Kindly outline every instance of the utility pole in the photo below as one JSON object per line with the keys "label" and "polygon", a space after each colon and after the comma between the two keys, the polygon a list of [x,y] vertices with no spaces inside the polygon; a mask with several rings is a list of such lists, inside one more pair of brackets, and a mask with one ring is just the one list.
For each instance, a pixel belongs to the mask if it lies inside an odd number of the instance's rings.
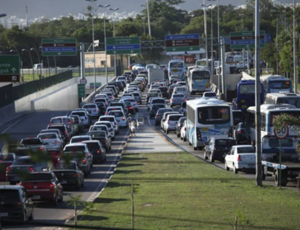
{"label": "utility pole", "polygon": [[297,73],[297,61],[296,54],[297,46],[296,48],[297,43],[297,39],[296,24],[296,7],[295,0],[293,0],[293,8],[294,6],[293,15],[293,55],[294,71],[294,92],[297,93],[298,78]]}
{"label": "utility pole", "polygon": [[255,104],[256,108],[255,117],[255,128],[256,132],[255,136],[256,140],[256,182],[257,186],[262,186],[262,173],[261,152],[261,123],[260,104],[261,106],[260,98],[261,90],[260,79],[259,50],[260,36],[259,5],[259,0],[255,0],[255,90],[256,94],[255,95]]}

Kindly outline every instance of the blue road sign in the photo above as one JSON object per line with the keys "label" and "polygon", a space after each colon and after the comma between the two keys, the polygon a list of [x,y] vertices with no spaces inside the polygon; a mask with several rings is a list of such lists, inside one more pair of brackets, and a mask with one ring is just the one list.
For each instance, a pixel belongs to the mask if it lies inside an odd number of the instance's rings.
{"label": "blue road sign", "polygon": [[198,39],[200,38],[199,34],[184,34],[180,35],[176,34],[178,35],[167,35],[165,36],[165,40],[181,40],[194,39]]}
{"label": "blue road sign", "polygon": [[[231,40],[230,44],[233,45],[250,45],[255,44],[255,40]],[[265,39],[260,39],[260,44],[264,44],[265,43]]]}
{"label": "blue road sign", "polygon": [[70,52],[72,51],[76,52],[77,48],[75,47],[43,47],[42,50],[42,52]]}

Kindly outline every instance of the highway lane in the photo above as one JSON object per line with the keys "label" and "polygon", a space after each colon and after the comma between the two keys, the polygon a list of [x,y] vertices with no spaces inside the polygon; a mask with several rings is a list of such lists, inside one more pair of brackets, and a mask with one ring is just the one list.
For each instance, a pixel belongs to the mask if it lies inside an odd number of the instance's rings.
{"label": "highway lane", "polygon": [[[75,196],[82,195],[82,200],[87,201],[92,201],[99,196],[99,194],[105,186],[113,173],[117,164],[121,157],[121,152],[125,146],[128,135],[128,129],[121,129],[119,135],[117,135],[112,143],[112,149],[107,154],[107,162],[104,164],[94,164],[92,171],[88,178],[85,178],[84,188],[79,191],[73,191],[70,189],[64,189],[64,201],[69,199],[69,195]],[[0,126],[0,133],[9,135],[13,138],[18,141],[25,137],[32,137],[37,135],[41,129],[46,129],[51,117],[69,114],[69,111],[44,111],[42,112],[36,112],[30,113],[24,117],[16,121]],[[68,219],[72,218],[74,214],[74,210],[70,207],[67,206],[65,202],[63,202],[54,207],[50,204],[44,203],[36,203],[35,207],[35,220],[61,224],[65,223]],[[9,228],[14,229],[23,229],[23,226],[15,225],[10,225]],[[9,184],[6,182],[0,182],[0,184]],[[3,143],[0,143],[0,147],[2,148]],[[34,228],[34,226],[30,226],[30,228]],[[40,229],[40,226],[35,228]],[[87,132],[86,128],[85,132]]]}

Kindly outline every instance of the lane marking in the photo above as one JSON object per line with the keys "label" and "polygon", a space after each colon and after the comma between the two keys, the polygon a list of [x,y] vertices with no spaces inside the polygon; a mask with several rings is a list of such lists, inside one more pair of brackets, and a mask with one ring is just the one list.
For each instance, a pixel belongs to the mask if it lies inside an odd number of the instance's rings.
{"label": "lane marking", "polygon": [[13,126],[17,123],[23,119],[20,119],[18,120],[5,129],[3,132],[0,133],[3,134]]}

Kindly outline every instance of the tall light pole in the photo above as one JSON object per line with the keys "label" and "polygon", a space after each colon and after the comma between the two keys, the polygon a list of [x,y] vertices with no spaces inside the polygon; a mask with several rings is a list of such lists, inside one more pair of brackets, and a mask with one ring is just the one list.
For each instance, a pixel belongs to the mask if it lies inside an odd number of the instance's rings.
{"label": "tall light pole", "polygon": [[[113,37],[115,37],[115,19],[116,19],[115,15],[115,11],[119,10],[119,8],[109,8],[110,11],[113,11]],[[117,78],[117,56],[118,55],[114,54],[114,61],[115,75]]]}
{"label": "tall light pole", "polygon": [[32,57],[30,51],[24,48],[23,47],[22,52],[28,52],[29,53],[29,57],[30,59],[31,65],[33,76],[33,80],[35,80],[34,74],[33,63]]}
{"label": "tall light pole", "polygon": [[104,39],[105,55],[105,69],[106,83],[108,83],[108,79],[107,66],[107,59],[106,44],[106,20],[105,22],[106,18],[106,7],[107,9],[110,5],[111,4],[101,5],[101,4],[97,6],[103,8],[104,8]]}
{"label": "tall light pole", "polygon": [[93,45],[92,43],[93,51],[93,66],[94,82],[94,93],[96,90],[96,64],[95,51],[94,30],[94,12],[96,11],[94,3],[95,2],[98,0],[87,0],[85,1],[91,2],[92,6],[91,4],[92,16],[91,14],[92,20],[92,41]]}
{"label": "tall light pole", "polygon": [[148,30],[150,38],[152,35],[151,36],[151,31],[150,16],[149,1],[150,0],[147,0],[147,9],[148,23]]}
{"label": "tall light pole", "polygon": [[205,40],[205,44],[206,60],[206,65],[208,68],[208,52],[207,37],[207,29],[206,14],[206,8],[210,6],[210,4],[206,5],[206,0],[203,0],[203,4],[199,5],[203,7],[204,13],[204,26]]}
{"label": "tall light pole", "polygon": [[40,56],[38,52],[35,48],[30,48],[30,51],[35,51],[37,55],[40,68],[40,80],[42,76],[42,63],[40,59]]}
{"label": "tall light pole", "polygon": [[293,15],[293,54],[294,70],[294,92],[297,93],[298,78],[297,73],[297,61],[296,54],[297,46],[296,48],[297,41],[296,24],[296,7],[295,0],[293,0],[293,8],[294,6]]}
{"label": "tall light pole", "polygon": [[[214,65],[213,50],[213,7],[211,7],[211,67],[210,65],[211,69],[211,77],[213,74]],[[216,1],[214,0],[207,0],[210,1]]]}

